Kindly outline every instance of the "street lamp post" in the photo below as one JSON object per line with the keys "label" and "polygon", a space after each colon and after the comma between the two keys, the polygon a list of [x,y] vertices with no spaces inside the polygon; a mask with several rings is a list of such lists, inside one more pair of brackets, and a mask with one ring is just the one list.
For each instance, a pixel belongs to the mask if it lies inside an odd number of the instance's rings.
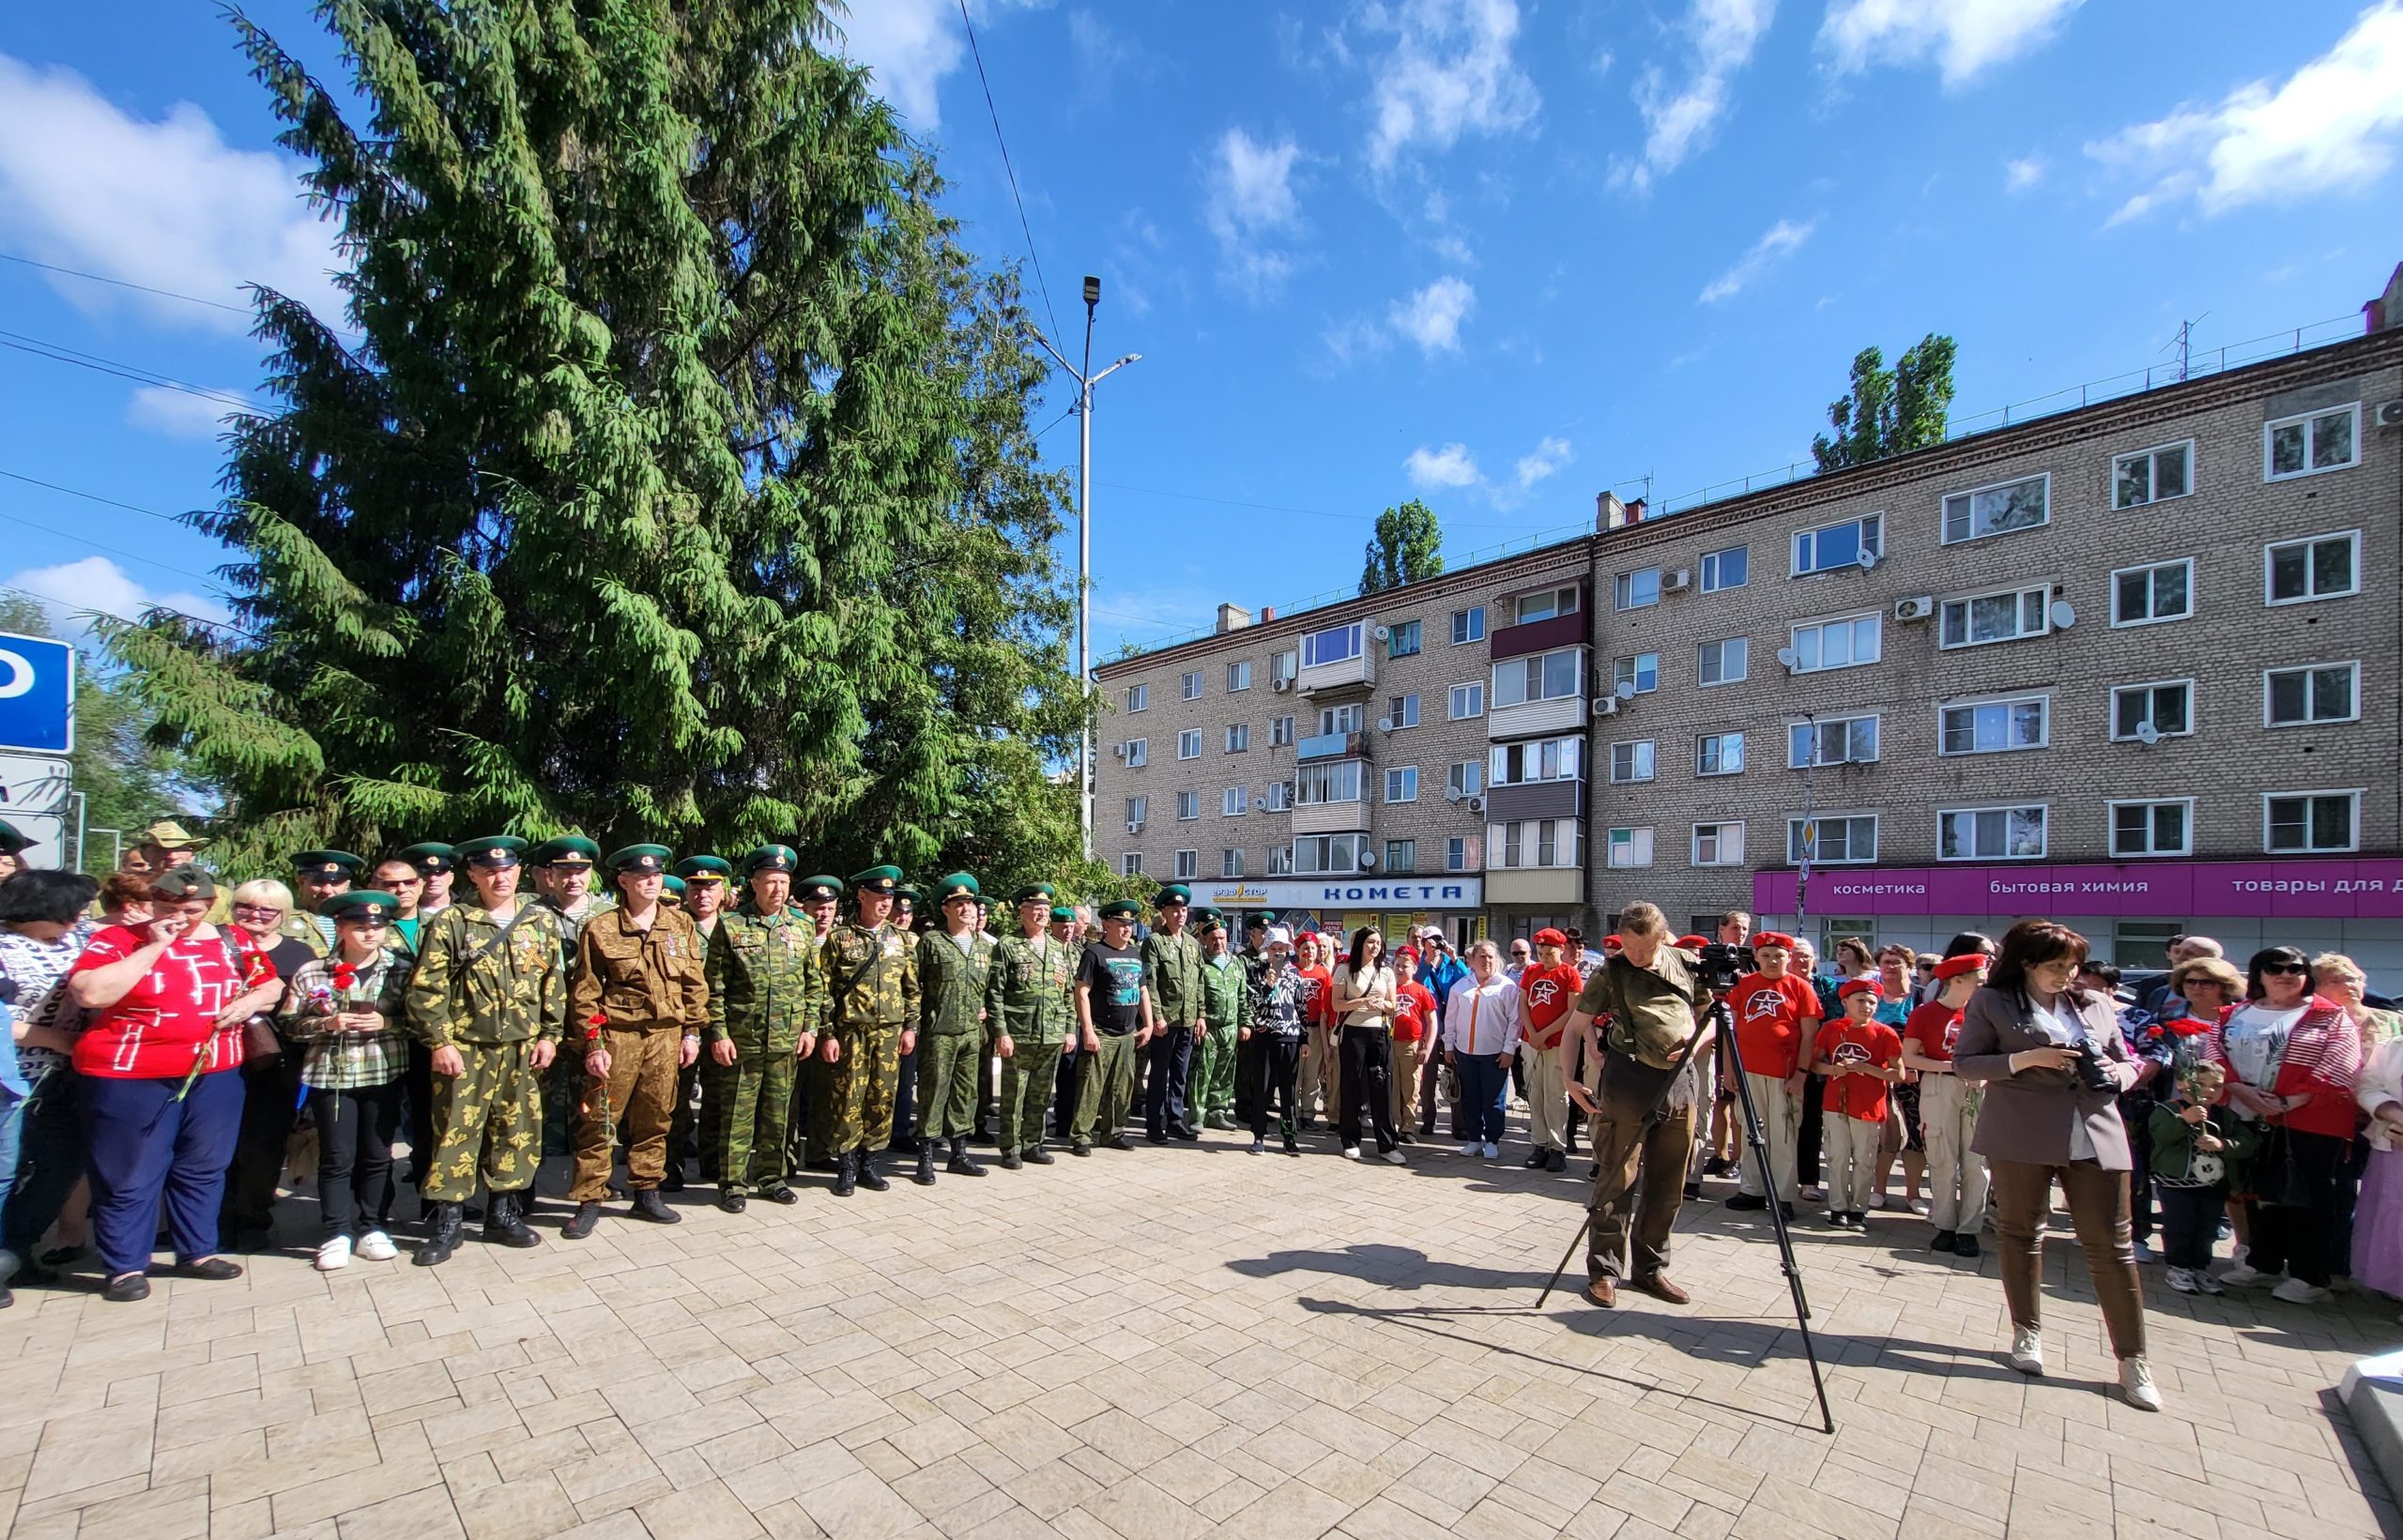
{"label": "street lamp post", "polygon": [[1091,423],[1094,387],[1108,375],[1141,358],[1140,354],[1127,353],[1095,374],[1091,369],[1093,328],[1100,291],[1100,280],[1090,274],[1083,279],[1082,294],[1087,313],[1081,368],[1069,361],[1031,322],[1025,329],[1079,386],[1075,410],[1079,417],[1079,609],[1077,670],[1083,710],[1079,743],[1078,776],[1081,847],[1084,858],[1091,860],[1094,850],[1093,743],[1090,656],[1090,575],[1091,543],[1090,501],[1092,442]]}

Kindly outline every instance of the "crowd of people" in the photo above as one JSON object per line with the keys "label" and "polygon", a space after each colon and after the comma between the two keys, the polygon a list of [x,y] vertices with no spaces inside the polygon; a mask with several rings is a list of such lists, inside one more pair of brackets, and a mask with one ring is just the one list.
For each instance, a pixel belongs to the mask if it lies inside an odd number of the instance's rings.
{"label": "crowd of people", "polygon": [[806,1173],[825,1173],[834,1197],[890,1188],[885,1159],[914,1156],[913,1182],[987,1174],[969,1147],[988,1142],[1009,1171],[1071,1155],[1232,1131],[1290,1156],[1323,1118],[1343,1157],[1400,1164],[1446,1120],[1462,1159],[1499,1159],[1513,1095],[1526,1106],[1527,1168],[1561,1173],[1582,1132],[1591,1144],[1588,1297],[1610,1307],[1623,1285],[1676,1304],[1691,1297],[1666,1272],[1677,1211],[1729,1176],[1731,1212],[1820,1204],[1831,1230],[1863,1230],[1876,1210],[1926,1217],[1930,1250],[1975,1260],[1991,1230],[2013,1329],[2010,1363],[2041,1374],[2040,1246],[2058,1187],[2088,1261],[2131,1403],[2160,1406],[2145,1360],[2141,1265],[2158,1260],[2180,1293],[2255,1286],[2306,1308],[2348,1286],[2403,1292],[2403,1028],[2348,958],[2266,947],[2239,972],[2208,937],[2179,938],[2168,974],[2133,1002],[2074,932],[2044,921],[1953,939],[1938,957],[1845,937],[1824,971],[1810,942],[1724,915],[1714,937],[1674,937],[1655,906],[1631,903],[1596,951],[1572,930],[1466,947],[1427,925],[1392,949],[1373,925],[1341,938],[1196,907],[1183,886],[1089,909],[1031,882],[1001,911],[972,873],[947,875],[924,900],[895,867],[802,878],[790,846],[759,846],[736,862],[642,843],[608,855],[583,838],[415,844],[375,862],[337,850],[299,853],[293,876],[221,889],[183,830],[162,823],[107,881],[19,865],[0,832],[0,1285],[47,1282],[89,1249],[110,1301],[142,1300],[161,1233],[181,1275],[228,1280],[243,1270],[225,1254],[272,1247],[275,1199],[299,1148],[317,1198],[317,1268],[393,1260],[400,1194],[416,1194],[417,1265],[447,1261],[475,1216],[488,1243],[531,1246],[535,1173],[546,1153],[573,1157],[562,1239],[590,1236],[614,1195],[629,1218],[670,1225],[693,1165],[725,1209],[799,1202]]}

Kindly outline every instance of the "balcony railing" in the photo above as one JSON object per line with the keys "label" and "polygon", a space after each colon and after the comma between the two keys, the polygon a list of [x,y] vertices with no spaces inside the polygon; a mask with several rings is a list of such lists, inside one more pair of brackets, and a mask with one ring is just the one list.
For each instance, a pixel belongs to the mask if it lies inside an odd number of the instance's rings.
{"label": "balcony railing", "polygon": [[1305,695],[1373,688],[1376,675],[1372,653],[1365,648],[1358,656],[1336,662],[1304,665],[1298,671],[1298,690]]}
{"label": "balcony railing", "polygon": [[1297,761],[1305,763],[1321,760],[1366,756],[1366,734],[1357,731],[1326,733],[1300,739],[1295,746]]}

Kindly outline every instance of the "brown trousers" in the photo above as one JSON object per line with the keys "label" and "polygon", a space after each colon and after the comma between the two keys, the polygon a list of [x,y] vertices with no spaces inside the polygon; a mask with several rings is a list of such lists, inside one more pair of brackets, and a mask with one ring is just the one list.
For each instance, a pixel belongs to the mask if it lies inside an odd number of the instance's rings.
{"label": "brown trousers", "polygon": [[1589,1278],[1647,1278],[1664,1270],[1691,1150],[1693,1109],[1689,1105],[1665,1107],[1659,1121],[1645,1122],[1658,1086],[1657,1077],[1614,1054],[1606,1054],[1596,1096],[1599,1112],[1592,1120],[1591,1147],[1599,1169],[1589,1206],[1595,1217],[1589,1232],[1587,1263]]}
{"label": "brown trousers", "polygon": [[[2115,1356],[2125,1359],[2146,1351],[2141,1281],[2132,1248],[2130,1172],[2104,1169],[2090,1161],[2053,1165],[1996,1160],[1989,1165],[1996,1207],[1998,1267],[2013,1325],[2032,1328],[2039,1324],[2043,1243],[2054,1182],[2059,1182],[2089,1267]],[[1975,1215],[1963,1215],[1962,1229],[1974,1227]]]}
{"label": "brown trousers", "polygon": [[628,1184],[635,1190],[657,1188],[665,1176],[666,1146],[678,1077],[681,1030],[673,1024],[649,1029],[603,1028],[596,1045],[610,1053],[611,1066],[605,1086],[584,1076],[584,1099],[574,1121],[572,1141],[574,1177],[567,1197],[575,1202],[599,1201],[605,1196],[614,1155],[612,1136],[622,1136],[628,1144]]}

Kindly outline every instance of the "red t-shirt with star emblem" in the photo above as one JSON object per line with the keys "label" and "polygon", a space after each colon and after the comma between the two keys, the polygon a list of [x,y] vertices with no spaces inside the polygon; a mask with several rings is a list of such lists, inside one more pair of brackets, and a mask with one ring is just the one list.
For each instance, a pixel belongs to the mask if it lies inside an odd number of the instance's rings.
{"label": "red t-shirt with star emblem", "polygon": [[1531,965],[1523,973],[1519,982],[1529,1022],[1526,1039],[1541,1051],[1555,1050],[1562,1037],[1566,1015],[1573,1009],[1584,982],[1577,968],[1565,962],[1557,965]]}
{"label": "red t-shirt with star emblem", "polygon": [[[1858,1024],[1842,1018],[1821,1026],[1815,1039],[1816,1059],[1834,1064],[1861,1063],[1890,1066],[1900,1061],[1901,1039],[1890,1026],[1873,1020]],[[1823,1102],[1824,1111],[1873,1122],[1883,1122],[1887,1116],[1889,1082],[1869,1075],[1846,1075],[1828,1076]]]}
{"label": "red t-shirt with star emblem", "polygon": [[1778,1078],[1789,1078],[1799,1067],[1811,1023],[1822,1014],[1816,995],[1807,982],[1791,974],[1773,980],[1756,973],[1740,979],[1729,997],[1729,1007],[1736,1024],[1737,1046],[1745,1072]]}
{"label": "red t-shirt with star emblem", "polygon": [[1904,1035],[1918,1044],[1922,1054],[1930,1060],[1949,1062],[1953,1057],[1952,1049],[1964,1017],[1963,1010],[1946,1006],[1936,1000],[1930,1000],[1914,1009],[1906,1020]]}

